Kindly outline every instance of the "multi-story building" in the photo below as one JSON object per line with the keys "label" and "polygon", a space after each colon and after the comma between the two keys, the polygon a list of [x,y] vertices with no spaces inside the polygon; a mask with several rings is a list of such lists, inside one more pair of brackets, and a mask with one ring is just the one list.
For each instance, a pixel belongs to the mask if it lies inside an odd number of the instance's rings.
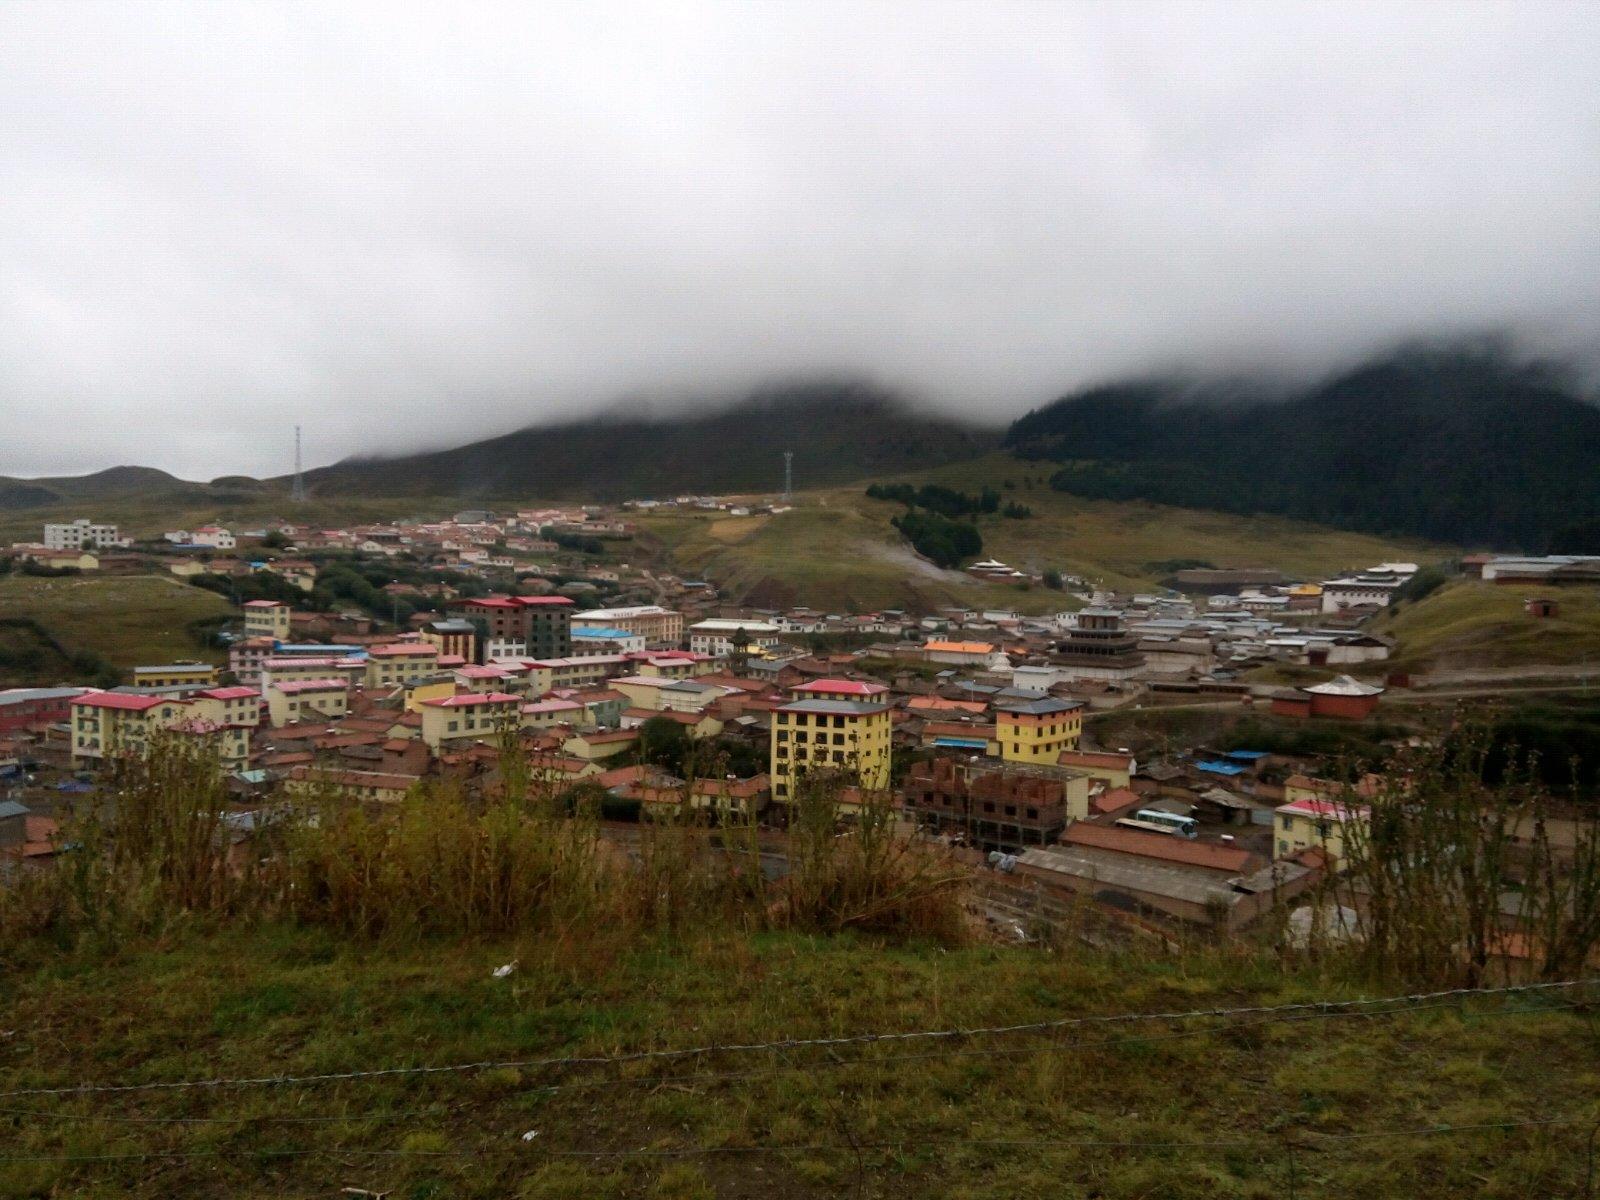
{"label": "multi-story building", "polygon": [[274,655],[262,660],[261,685],[264,693],[267,687],[275,684],[316,680],[338,679],[350,688],[364,683],[368,665],[361,657],[336,655],[322,656]]}
{"label": "multi-story building", "polygon": [[441,699],[424,701],[421,707],[423,741],[435,752],[456,742],[489,740],[498,736],[502,730],[520,728],[522,697],[509,693],[492,692],[479,694],[463,694]]}
{"label": "multi-story building", "polygon": [[389,688],[438,675],[439,647],[427,641],[404,641],[373,646],[368,648],[364,682],[368,688]]}
{"label": "multi-story building", "polygon": [[775,802],[792,804],[797,800],[799,786],[807,775],[837,775],[869,792],[888,788],[891,767],[890,718],[889,705],[875,699],[841,698],[841,689],[864,686],[847,680],[816,680],[810,687],[815,693],[776,708],[773,713],[770,740],[770,772]]}
{"label": "multi-story building", "polygon": [[1114,610],[1086,608],[1075,615],[1073,625],[1058,643],[1052,661],[1075,677],[1106,680],[1115,682],[1130,679],[1144,667],[1144,659],[1138,648],[1138,638],[1125,628],[1121,614]]}
{"label": "multi-story building", "polygon": [[1002,701],[994,705],[996,720],[996,739],[1004,761],[1054,765],[1063,751],[1076,750],[1082,730],[1083,703],[1044,696],[1033,700]]}
{"label": "multi-story building", "polygon": [[572,655],[578,656],[617,655],[645,651],[645,638],[641,635],[631,633],[625,630],[601,627],[579,626],[571,629]]}
{"label": "multi-story building", "polygon": [[564,658],[522,661],[521,665],[526,675],[529,696],[542,696],[556,689],[592,686],[634,670],[634,661],[623,655],[590,655]]}
{"label": "multi-story building", "polygon": [[485,622],[486,641],[517,644],[521,649],[515,652],[539,658],[564,657],[572,653],[571,625],[574,603],[569,597],[525,595],[475,598],[456,602],[455,606],[468,620]]}
{"label": "multi-story building", "polygon": [[291,607],[284,602],[268,600],[253,600],[244,603],[244,632],[247,637],[268,637],[278,641],[286,640],[291,634]]}
{"label": "multi-story building", "polygon": [[263,661],[272,655],[276,643],[272,637],[258,636],[241,638],[229,645],[229,669],[241,683],[256,686],[260,686]]}
{"label": "multi-story building", "polygon": [[0,690],[0,736],[34,726],[56,724],[69,721],[71,715],[70,701],[93,690],[77,687],[58,688],[24,688]]}
{"label": "multi-story building", "polygon": [[274,679],[266,685],[264,692],[270,723],[276,728],[302,721],[342,717],[348,712],[350,689],[349,681],[339,678],[310,678],[290,680]]}
{"label": "multi-story building", "polygon": [[217,685],[219,670],[214,664],[194,662],[182,662],[164,665],[140,666],[133,668],[134,685],[142,689],[208,688]]}
{"label": "multi-story building", "polygon": [[777,625],[762,621],[713,618],[698,622],[688,628],[691,652],[724,659],[733,653],[735,639],[742,634],[747,651],[768,650],[780,644],[780,630]]}
{"label": "multi-story building", "polygon": [[655,647],[678,647],[683,639],[684,621],[682,613],[656,605],[591,610],[575,614],[572,618],[573,626],[605,627],[620,629],[643,636],[649,645]]}
{"label": "multi-story building", "polygon": [[427,623],[420,631],[423,640],[435,646],[441,657],[454,656],[465,662],[476,662],[478,635],[476,626],[468,619],[446,619]]}
{"label": "multi-story building", "polygon": [[121,538],[117,525],[94,523],[85,517],[68,523],[48,523],[43,526],[43,545],[50,550],[69,550],[100,549],[126,546],[130,544],[129,539]]}
{"label": "multi-story building", "polygon": [[190,544],[222,550],[234,549],[237,545],[237,540],[234,534],[226,528],[213,525],[197,527],[190,535]]}
{"label": "multi-story building", "polygon": [[1308,796],[1277,807],[1274,813],[1274,858],[1281,859],[1311,848],[1321,849],[1333,862],[1345,857],[1348,838],[1364,831],[1370,817],[1370,809],[1364,805],[1345,804],[1342,800]]}
{"label": "multi-story building", "polygon": [[144,751],[159,731],[203,739],[230,770],[247,765],[249,753],[249,729],[259,722],[258,702],[250,689],[220,688],[183,698],[116,692],[90,692],[71,701],[71,750],[74,766],[96,765],[117,754],[137,754]]}
{"label": "multi-story building", "polygon": [[928,829],[962,836],[971,844],[1006,850],[1053,843],[1070,822],[1085,819],[1088,814],[1090,777],[1083,772],[1053,765],[945,755],[914,765],[908,773],[902,793],[906,815]]}

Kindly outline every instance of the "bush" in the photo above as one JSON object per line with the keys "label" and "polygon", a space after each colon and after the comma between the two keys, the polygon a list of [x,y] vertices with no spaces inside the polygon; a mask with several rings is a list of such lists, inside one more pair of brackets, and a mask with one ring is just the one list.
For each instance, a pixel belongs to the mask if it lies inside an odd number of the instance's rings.
{"label": "bush", "polygon": [[939,566],[949,568],[958,565],[962,559],[975,557],[982,553],[982,538],[974,526],[953,521],[938,515],[913,510],[893,520],[893,524],[912,544],[915,550]]}

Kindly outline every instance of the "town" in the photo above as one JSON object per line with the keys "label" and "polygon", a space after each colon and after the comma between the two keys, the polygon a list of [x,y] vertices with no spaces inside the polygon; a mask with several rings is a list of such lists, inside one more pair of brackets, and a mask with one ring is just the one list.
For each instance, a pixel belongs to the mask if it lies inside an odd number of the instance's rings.
{"label": "town", "polygon": [[[226,772],[240,829],[298,795],[334,787],[352,803],[397,804],[425,778],[493,789],[505,738],[514,737],[546,787],[601,795],[609,818],[638,822],[691,814],[710,825],[737,819],[782,832],[805,780],[829,777],[843,786],[841,812],[887,796],[906,835],[933,838],[993,875],[990,920],[1014,913],[1021,884],[1038,911],[1075,896],[1140,925],[1238,934],[1296,902],[1339,868],[1340,845],[1363,814],[1339,754],[1168,736],[1134,746],[1127,719],[1186,713],[1252,714],[1311,725],[1380,726],[1409,681],[1385,670],[1394,643],[1369,627],[1419,573],[1415,562],[1382,562],[1321,579],[1290,579],[1273,570],[1180,569],[1161,592],[1116,595],[1071,577],[1061,580],[1062,611],[1031,615],[1003,609],[839,613],[725,605],[712,584],[593,554],[627,542],[638,514],[673,507],[745,515],[794,502],[686,496],[672,501],[457,514],[329,530],[278,520],[245,531],[207,525],[137,541],[89,518],[43,527],[41,540],[9,548],[18,569],[52,572],[162,571],[229,596],[235,617],[214,630],[211,659],[133,664],[116,686],[19,687],[0,691],[0,768],[8,788],[0,846],[26,864],[58,853],[56,809],[119,755],[137,754],[159,734],[202,744]],[[1460,569],[1490,582],[1541,590],[1524,604],[1530,622],[1554,611],[1563,586],[1600,581],[1600,558],[1476,556]],[[974,579],[1012,581],[1041,575],[986,557],[965,568]],[[1264,668],[1324,675],[1300,686],[1255,682]]]}

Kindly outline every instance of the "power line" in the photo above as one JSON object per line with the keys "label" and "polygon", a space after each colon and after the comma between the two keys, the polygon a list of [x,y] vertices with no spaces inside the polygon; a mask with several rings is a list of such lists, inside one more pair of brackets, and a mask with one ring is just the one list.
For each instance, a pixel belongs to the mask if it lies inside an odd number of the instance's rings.
{"label": "power line", "polygon": [[[1093,1050],[1126,1045],[1176,1041],[1274,1024],[1353,1018],[1372,1020],[1458,1006],[1454,1001],[1443,1001],[1386,1010],[1293,1014],[1281,1017],[1267,1017],[1220,1027],[1208,1027],[1156,1034],[1024,1047],[944,1049],[921,1053],[828,1060],[770,1066],[754,1070],[576,1080],[527,1088],[522,1094],[544,1096],[565,1092],[601,1090],[618,1087],[659,1087],[738,1082],[789,1074],[857,1068],[883,1070],[908,1063],[971,1057],[996,1058]],[[0,1115],[71,1121],[148,1125],[228,1124],[245,1120],[281,1124],[334,1124],[441,1116],[438,1107],[419,1109],[305,1116],[261,1114],[189,1117],[71,1113],[29,1108],[0,1108]],[[1475,1013],[1475,1019],[1569,1011],[1579,1006],[1559,1003]]]}
{"label": "power line", "polygon": [[[1176,1141],[1073,1139],[902,1138],[875,1142],[723,1145],[670,1148],[643,1147],[586,1151],[539,1147],[533,1152],[539,1156],[594,1159],[681,1158],[719,1155],[851,1152],[901,1150],[920,1147],[951,1148],[1073,1149],[1090,1148],[1154,1150],[1260,1147],[1262,1136],[1281,1140],[1287,1130],[1256,1127],[1257,1137]],[[482,1146],[441,1149],[365,1149],[346,1147],[301,1147],[259,1151],[226,1149],[151,1151],[90,1155],[42,1155],[0,1156],[0,1163],[139,1161],[161,1159],[306,1157],[324,1155],[358,1155],[383,1158],[481,1156]],[[1594,1112],[1557,1117],[1498,1122],[1435,1125],[1364,1133],[1324,1133],[1307,1129],[1296,1132],[1330,1142],[1440,1136],[1462,1133],[1578,1125],[1595,1121]]]}
{"label": "power line", "polygon": [[628,1052],[623,1054],[477,1061],[426,1066],[408,1066],[316,1074],[210,1078],[128,1084],[93,1083],[0,1091],[0,1100],[30,1096],[98,1094],[232,1087],[300,1085],[391,1077],[417,1076],[497,1070],[534,1070],[579,1066],[603,1066],[682,1059],[697,1056],[850,1046],[894,1042],[1040,1033],[1094,1025],[1252,1016],[1269,1017],[1298,1013],[1339,1013],[1483,996],[1532,994],[1580,988],[1600,983],[1598,978],[1485,988],[1462,988],[1406,995],[1342,1001],[1313,1001],[1275,1005],[1164,1012],[1102,1014],[1000,1026],[877,1033]]}

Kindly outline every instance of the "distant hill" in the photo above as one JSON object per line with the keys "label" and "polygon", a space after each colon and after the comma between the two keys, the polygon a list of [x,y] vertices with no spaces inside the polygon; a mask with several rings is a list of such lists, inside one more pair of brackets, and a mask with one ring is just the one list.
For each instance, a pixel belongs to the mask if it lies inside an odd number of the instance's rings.
{"label": "distant hill", "polygon": [[993,450],[1000,432],[915,412],[887,393],[857,384],[781,387],[754,394],[731,407],[709,413],[635,416],[620,414],[540,426],[446,450],[389,458],[352,459],[306,473],[309,487],[317,495],[508,497],[620,499],[690,493],[773,492],[782,488],[784,450],[793,450],[795,487],[813,488],[966,460]]}
{"label": "distant hill", "polygon": [[1022,457],[1061,463],[1051,485],[1072,494],[1115,500],[1139,499],[1229,512],[1285,514],[1343,528],[1502,548],[1543,551],[1559,531],[1579,519],[1600,514],[1600,410],[1555,371],[1518,363],[1492,348],[1411,349],[1374,360],[1318,384],[1263,400],[1265,390],[1160,380],[1097,388],[1061,399],[1016,421],[1004,437],[1005,447]]}
{"label": "distant hill", "polygon": [[160,469],[131,466],[120,466],[81,476],[24,479],[0,477],[0,510],[19,510],[54,507],[74,502],[136,497],[149,499],[202,497],[209,493],[206,485],[184,481]]}

